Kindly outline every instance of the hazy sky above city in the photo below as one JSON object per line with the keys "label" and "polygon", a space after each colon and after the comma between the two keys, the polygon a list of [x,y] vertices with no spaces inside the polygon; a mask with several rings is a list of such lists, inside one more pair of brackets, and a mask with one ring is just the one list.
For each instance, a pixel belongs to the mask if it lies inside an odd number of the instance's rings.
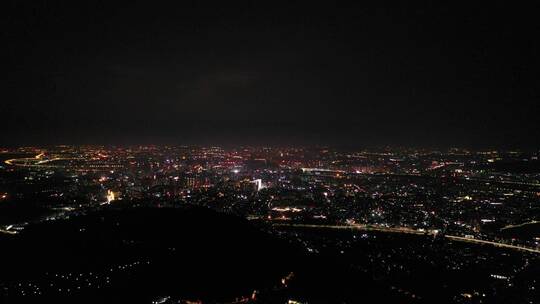
{"label": "hazy sky above city", "polygon": [[539,147],[540,113],[538,102],[540,95],[539,23],[536,9],[511,3],[487,3],[448,6],[437,2],[421,5],[408,1],[396,6],[377,2],[352,6],[347,2],[316,6],[311,2],[289,1],[281,5],[257,5],[263,1],[214,3],[201,1],[177,1],[177,6],[162,6],[156,2],[120,1],[9,1],[3,14],[4,76],[0,107],[1,144],[96,143],[307,144],[358,146],[374,145]]}

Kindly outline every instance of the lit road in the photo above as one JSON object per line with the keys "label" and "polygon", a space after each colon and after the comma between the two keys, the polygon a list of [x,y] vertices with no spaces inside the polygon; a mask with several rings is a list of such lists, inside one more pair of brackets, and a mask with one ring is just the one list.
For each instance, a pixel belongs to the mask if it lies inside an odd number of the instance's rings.
{"label": "lit road", "polygon": [[[421,235],[434,235],[437,233],[430,231],[425,231],[402,227],[396,228],[362,225],[359,224],[355,225],[323,225],[301,224],[273,223],[274,226],[290,227],[309,228],[343,229],[351,230],[352,229],[366,231],[374,231],[396,233],[403,233]],[[471,243],[490,245],[497,247],[530,252],[540,254],[540,249],[531,248],[522,246],[513,245],[491,241],[477,239],[450,235],[444,235],[444,237],[450,240]]]}
{"label": "lit road", "polygon": [[44,160],[41,160],[33,158],[22,158],[20,159],[10,159],[5,161],[5,164],[16,166],[25,167],[54,167],[56,166],[52,165],[47,164],[55,161],[66,160],[71,160],[76,158],[56,158]]}
{"label": "lit road", "polygon": [[3,229],[0,229],[0,233],[8,234],[10,235],[14,235],[18,233],[16,231],[12,231]]}
{"label": "lit road", "polygon": [[513,225],[509,225],[504,227],[500,229],[501,231],[504,230],[510,229],[523,227],[525,226],[532,225],[540,223],[540,221],[534,221],[533,219],[533,221],[520,224]]}
{"label": "lit road", "polygon": [[4,161],[5,164],[13,166],[24,167],[29,167],[52,168],[56,168],[60,166],[54,164],[54,162],[65,160],[82,160],[82,158],[59,157],[48,159],[43,159],[44,153],[41,153],[32,158],[25,158],[9,159]]}

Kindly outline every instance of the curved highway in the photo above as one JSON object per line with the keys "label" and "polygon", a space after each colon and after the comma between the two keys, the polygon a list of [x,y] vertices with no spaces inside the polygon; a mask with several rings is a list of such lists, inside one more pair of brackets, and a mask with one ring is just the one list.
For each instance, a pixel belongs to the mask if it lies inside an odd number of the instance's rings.
{"label": "curved highway", "polygon": [[[402,227],[398,228],[383,227],[364,225],[323,225],[301,224],[273,223],[274,226],[290,227],[311,228],[341,229],[349,229],[367,231],[375,231],[397,233],[403,233],[421,235],[436,235],[436,233],[431,231],[425,231]],[[451,235],[444,235],[444,237],[450,240],[471,243],[490,245],[497,247],[530,252],[533,253],[540,254],[540,249],[508,244],[497,242],[477,239]]]}

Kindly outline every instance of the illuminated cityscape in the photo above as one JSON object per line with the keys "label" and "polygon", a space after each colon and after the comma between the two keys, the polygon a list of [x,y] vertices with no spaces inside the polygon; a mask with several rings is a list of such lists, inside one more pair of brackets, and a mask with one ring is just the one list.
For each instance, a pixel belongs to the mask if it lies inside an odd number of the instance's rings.
{"label": "illuminated cityscape", "polygon": [[3,78],[0,93],[0,304],[94,304],[98,303],[161,304],[540,304],[540,17],[536,3],[501,1],[283,1],[101,1],[5,0],[1,12]]}
{"label": "illuminated cityscape", "polygon": [[[306,255],[327,257],[338,253],[347,264],[371,275],[390,293],[404,301],[432,301],[434,287],[442,301],[469,303],[490,301],[501,295],[515,297],[519,292],[521,302],[534,301],[538,297],[536,272],[540,266],[540,160],[540,152],[498,151],[388,149],[345,151],[330,148],[272,147],[244,147],[234,148],[183,146],[144,146],[122,147],[88,146],[57,146],[2,149],[2,213],[1,232],[8,238],[23,236],[28,228],[44,226],[45,231],[49,222],[77,223],[78,219],[113,210],[154,208],[166,210],[201,208],[246,219],[250,225],[277,239],[283,239],[301,248]],[[56,294],[71,293],[79,289],[92,290],[91,284],[104,287],[116,276],[128,276],[139,267],[153,263],[157,257],[141,255],[137,259],[111,265],[110,273],[103,269],[90,272],[63,272],[32,281],[18,281],[8,277],[3,285],[4,295],[19,297],[38,295],[45,292]],[[447,287],[433,286],[418,277],[436,269],[448,276]],[[279,293],[270,286],[261,286],[253,291],[260,297],[288,297],[297,293],[282,286]],[[291,301],[308,301],[313,296],[308,292]],[[156,229],[153,225],[142,217],[140,225],[150,230]],[[461,276],[473,276],[469,279],[483,282],[473,286]],[[58,290],[47,289],[47,284],[58,284]],[[167,301],[182,301],[170,294]],[[81,284],[71,276],[78,276],[86,283]],[[245,302],[256,301],[245,293]],[[470,268],[483,269],[470,274]]]}

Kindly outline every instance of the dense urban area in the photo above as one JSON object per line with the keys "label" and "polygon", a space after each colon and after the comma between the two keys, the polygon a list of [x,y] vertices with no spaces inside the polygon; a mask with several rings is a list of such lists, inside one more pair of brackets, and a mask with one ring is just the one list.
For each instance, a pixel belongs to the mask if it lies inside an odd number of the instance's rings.
{"label": "dense urban area", "polygon": [[[157,291],[148,298],[148,303],[300,303],[357,302],[357,286],[351,282],[340,282],[340,278],[356,276],[377,285],[370,290],[373,298],[387,294],[401,303],[492,303],[538,303],[540,299],[540,168],[539,151],[502,151],[457,149],[435,150],[399,148],[384,148],[364,150],[290,147],[240,147],[236,148],[181,146],[55,146],[0,149],[0,243],[15,242],[18,238],[41,239],[43,246],[55,246],[55,233],[89,233],[96,225],[91,218],[112,218],[110,225],[121,225],[124,212],[144,211],[135,216],[144,233],[174,237],[176,230],[203,230],[205,226],[220,230],[215,222],[230,221],[246,227],[234,232],[221,232],[225,248],[227,235],[253,229],[253,237],[241,242],[234,239],[236,248],[263,247],[253,239],[267,237],[287,248],[302,260],[305,265],[296,269],[294,263],[275,276],[269,273],[260,284],[234,295],[206,299],[196,292]],[[154,264],[174,259],[170,252],[181,249],[169,244],[163,250],[131,252],[87,267],[39,267],[23,275],[14,270],[0,275],[0,299],[9,303],[44,296],[58,298],[91,290],[112,288]],[[193,227],[164,225],[158,216],[147,215],[158,211],[168,213],[194,213],[193,217],[183,216],[185,222],[193,222]],[[251,263],[265,264],[274,257],[247,257]],[[3,263],[23,258],[3,253]],[[124,246],[138,242],[121,235]],[[340,270],[330,269],[332,264],[320,260],[338,262]],[[321,272],[311,274],[318,266]],[[109,255],[98,251],[96,255]]]}

